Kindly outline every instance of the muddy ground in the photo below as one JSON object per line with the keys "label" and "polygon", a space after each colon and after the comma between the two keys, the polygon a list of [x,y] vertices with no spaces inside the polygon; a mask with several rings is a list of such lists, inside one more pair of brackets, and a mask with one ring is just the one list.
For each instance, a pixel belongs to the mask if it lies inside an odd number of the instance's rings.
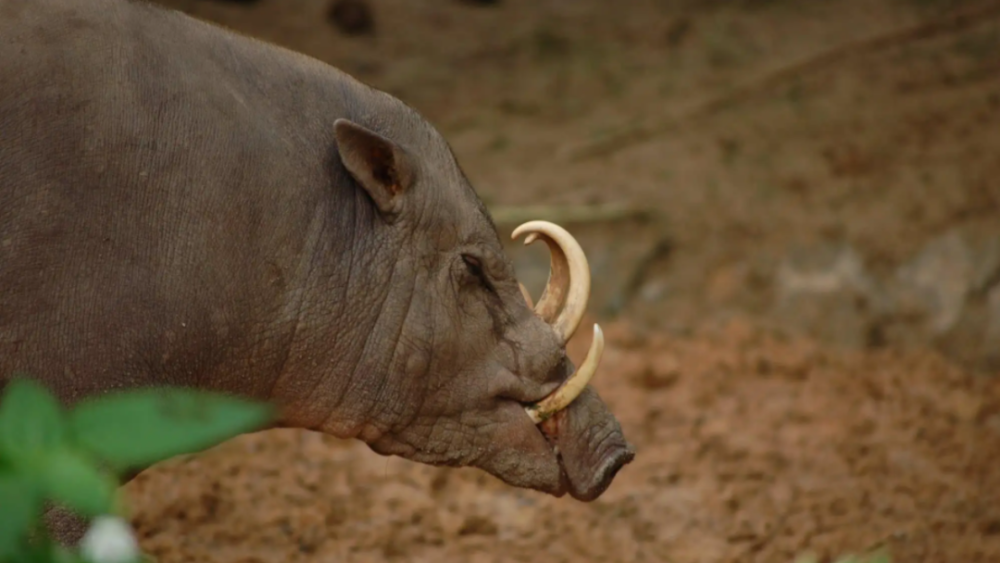
{"label": "muddy ground", "polygon": [[[608,329],[608,349],[596,387],[617,413],[639,453],[602,498],[589,505],[513,489],[476,470],[439,469],[373,454],[363,445],[290,430],[243,437],[198,456],[152,468],[127,487],[144,547],[162,561],[788,561],[810,551],[821,558],[886,548],[896,561],[1000,561],[1000,257],[1000,3],[934,0],[710,1],[505,0],[489,7],[450,1],[374,0],[374,35],[344,36],[326,22],[327,0],[262,0],[251,7],[191,0],[162,0],[186,11],[320,58],[410,102],[444,132],[481,196],[501,215],[511,206],[546,204],[565,214],[583,204],[621,204],[638,208],[643,216],[563,219],[588,250],[596,278],[591,311]],[[511,246],[527,279],[539,285],[539,256]],[[571,353],[580,360],[591,335],[581,333]]]}

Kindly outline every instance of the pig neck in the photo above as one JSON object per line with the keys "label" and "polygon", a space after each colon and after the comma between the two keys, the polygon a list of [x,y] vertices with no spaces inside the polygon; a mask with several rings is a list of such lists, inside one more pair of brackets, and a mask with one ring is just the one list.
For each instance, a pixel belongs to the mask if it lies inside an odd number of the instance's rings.
{"label": "pig neck", "polygon": [[[283,367],[266,399],[277,406],[280,414],[274,426],[314,429],[342,438],[373,439],[397,421],[384,407],[393,401],[396,390],[390,383],[394,353],[414,287],[414,277],[398,271],[397,265],[405,249],[387,242],[379,233],[384,231],[365,197],[355,189],[337,198],[337,206],[318,215],[307,236],[302,265],[304,290],[292,307],[297,310],[297,323]],[[350,182],[343,177],[337,185],[350,186]],[[418,401],[420,396],[409,396],[408,400]]]}

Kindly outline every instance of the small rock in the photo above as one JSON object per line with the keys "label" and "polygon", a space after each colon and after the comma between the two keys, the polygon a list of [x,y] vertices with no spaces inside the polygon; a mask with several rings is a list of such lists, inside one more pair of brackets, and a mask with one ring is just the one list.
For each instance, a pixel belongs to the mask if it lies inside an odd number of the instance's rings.
{"label": "small rock", "polygon": [[779,265],[775,277],[776,296],[772,312],[780,324],[823,340],[853,347],[863,347],[870,344],[872,318],[878,315],[884,305],[875,281],[868,274],[859,254],[849,246],[841,244],[822,244],[794,249]]}
{"label": "small rock", "polygon": [[867,275],[861,258],[853,248],[843,245],[821,245],[816,247],[795,249],[779,267],[777,277],[779,294],[788,295],[800,293],[813,294],[829,294],[847,290],[862,293],[872,293],[873,284]]}
{"label": "small rock", "polygon": [[890,324],[886,325],[887,340],[893,343],[920,347],[932,345],[951,359],[973,369],[996,373],[1000,368],[1000,257],[1000,234],[993,230],[956,228],[928,242],[913,258],[898,269],[892,281],[893,311]]}
{"label": "small rock", "polygon": [[905,314],[914,313],[926,319],[926,328],[934,335],[943,334],[956,325],[973,284],[976,267],[970,250],[957,231],[953,231],[928,243],[913,260],[903,265],[896,273],[895,280],[898,291],[896,300],[897,312]]}

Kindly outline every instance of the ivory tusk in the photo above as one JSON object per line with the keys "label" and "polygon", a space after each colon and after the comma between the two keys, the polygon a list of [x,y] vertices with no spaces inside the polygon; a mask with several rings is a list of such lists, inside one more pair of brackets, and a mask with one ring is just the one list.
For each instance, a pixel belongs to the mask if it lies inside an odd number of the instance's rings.
{"label": "ivory tusk", "polygon": [[519,285],[522,295],[526,302],[529,308],[533,308],[533,304],[531,296],[527,289],[524,285],[519,282]]}
{"label": "ivory tusk", "polygon": [[536,314],[546,322],[552,325],[564,344],[571,338],[584,315],[590,291],[591,282],[589,265],[586,256],[578,243],[564,228],[546,221],[530,221],[519,226],[512,233],[512,240],[526,234],[524,244],[528,245],[540,239],[547,243],[550,253],[550,276],[539,302],[534,307]]}
{"label": "ivory tusk", "polygon": [[538,402],[525,407],[526,412],[535,424],[543,422],[572,403],[584,389],[595,374],[603,354],[604,344],[602,329],[595,323],[593,340],[585,360],[565,383],[548,396]]}

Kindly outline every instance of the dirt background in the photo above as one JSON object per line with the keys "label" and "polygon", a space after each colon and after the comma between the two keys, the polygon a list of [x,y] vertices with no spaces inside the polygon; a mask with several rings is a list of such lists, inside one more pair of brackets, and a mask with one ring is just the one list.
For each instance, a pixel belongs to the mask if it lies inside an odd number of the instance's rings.
{"label": "dirt background", "polygon": [[[203,454],[152,468],[127,487],[144,547],[161,561],[580,561],[789,561],[809,552],[821,559],[885,548],[895,561],[1000,561],[1000,228],[1000,2],[928,0],[629,0],[506,0],[487,6],[457,1],[371,0],[375,29],[370,35],[345,35],[328,21],[329,0],[261,0],[251,5],[195,0],[161,0],[171,6],[325,60],[413,105],[445,133],[474,185],[495,212],[505,237],[518,221],[516,206],[547,205],[529,216],[560,221],[582,240],[595,275],[591,312],[607,328],[608,348],[596,384],[639,452],[603,497],[589,505],[507,487],[479,471],[434,468],[373,454],[364,445],[301,432],[277,431],[239,438]],[[545,275],[545,252],[511,245],[511,254],[536,297]],[[581,360],[591,335],[580,334],[570,354]]]}

